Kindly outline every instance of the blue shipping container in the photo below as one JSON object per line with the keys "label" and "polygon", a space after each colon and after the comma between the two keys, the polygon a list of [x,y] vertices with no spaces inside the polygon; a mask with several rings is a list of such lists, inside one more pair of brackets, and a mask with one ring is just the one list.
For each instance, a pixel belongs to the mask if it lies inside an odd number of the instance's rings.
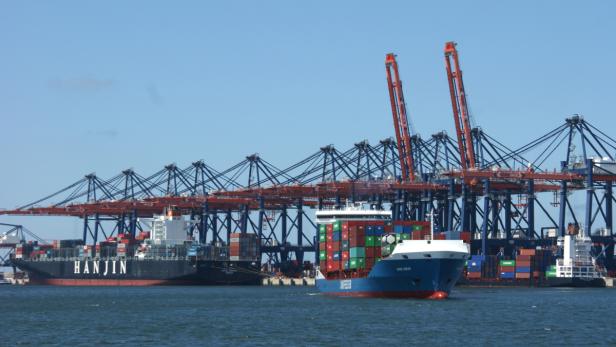
{"label": "blue shipping container", "polygon": [[483,255],[472,255],[471,258],[472,261],[481,261],[485,260],[485,256]]}
{"label": "blue shipping container", "polygon": [[341,256],[341,252],[334,252],[333,255],[333,259],[336,260],[340,260]]}
{"label": "blue shipping container", "polygon": [[341,239],[341,232],[339,231],[337,231],[332,233],[333,241],[340,241]]}
{"label": "blue shipping container", "polygon": [[529,273],[531,272],[530,267],[516,267],[516,272],[523,273]]}
{"label": "blue shipping container", "polygon": [[479,261],[471,259],[468,263],[468,267],[470,268],[471,267],[481,267],[482,263],[482,261]]}
{"label": "blue shipping container", "polygon": [[500,278],[508,279],[512,279],[515,278],[515,273],[513,272],[501,272],[500,274]]}
{"label": "blue shipping container", "polygon": [[403,226],[399,225],[394,225],[394,233],[398,234],[403,233],[404,229]]}

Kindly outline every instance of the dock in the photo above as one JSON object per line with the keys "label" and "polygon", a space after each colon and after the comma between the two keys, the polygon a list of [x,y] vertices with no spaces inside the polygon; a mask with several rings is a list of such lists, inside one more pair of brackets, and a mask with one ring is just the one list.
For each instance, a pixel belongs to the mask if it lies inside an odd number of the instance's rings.
{"label": "dock", "polygon": [[298,278],[276,277],[271,277],[269,278],[265,278],[261,281],[263,286],[315,286],[316,282],[314,278],[302,277],[304,278]]}

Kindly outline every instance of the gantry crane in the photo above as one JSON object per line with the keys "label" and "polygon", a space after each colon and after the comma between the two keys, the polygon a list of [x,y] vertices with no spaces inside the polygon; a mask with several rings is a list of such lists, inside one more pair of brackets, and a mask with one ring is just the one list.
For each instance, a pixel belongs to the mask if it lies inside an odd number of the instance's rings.
{"label": "gantry crane", "polygon": [[476,163],[474,150],[468,109],[462,74],[460,67],[458,54],[455,42],[447,42],[444,50],[449,87],[455,125],[462,168],[463,170],[476,168]]}
{"label": "gantry crane", "polygon": [[412,148],[405,102],[402,87],[402,83],[399,76],[398,67],[394,53],[388,53],[385,62],[386,67],[388,87],[395,131],[397,143],[402,177],[403,181],[415,181],[414,165],[411,150]]}

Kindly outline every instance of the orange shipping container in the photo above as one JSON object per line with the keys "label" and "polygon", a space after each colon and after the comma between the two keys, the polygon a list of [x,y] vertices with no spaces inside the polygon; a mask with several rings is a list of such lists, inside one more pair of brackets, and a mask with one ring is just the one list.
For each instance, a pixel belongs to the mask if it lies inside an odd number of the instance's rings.
{"label": "orange shipping container", "polygon": [[481,272],[468,272],[466,277],[470,279],[480,279],[481,277]]}
{"label": "orange shipping container", "polygon": [[521,249],[520,251],[520,255],[523,256],[534,256],[536,254],[536,250],[534,249]]}

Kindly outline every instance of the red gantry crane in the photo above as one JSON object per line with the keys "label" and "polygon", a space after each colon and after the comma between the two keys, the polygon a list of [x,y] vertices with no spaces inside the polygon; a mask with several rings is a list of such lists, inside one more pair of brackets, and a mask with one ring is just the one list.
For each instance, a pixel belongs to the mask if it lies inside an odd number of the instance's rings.
{"label": "red gantry crane", "polygon": [[455,42],[447,42],[444,50],[451,100],[461,162],[462,170],[473,169],[476,167],[474,150],[471,132],[471,128],[467,103],[462,74],[460,67],[458,54]]}
{"label": "red gantry crane", "polygon": [[403,94],[402,85],[399,75],[397,62],[394,53],[388,53],[385,62],[386,67],[388,87],[396,136],[398,150],[402,177],[403,181],[415,181],[415,176],[411,148],[411,138],[408,125],[406,107]]}

